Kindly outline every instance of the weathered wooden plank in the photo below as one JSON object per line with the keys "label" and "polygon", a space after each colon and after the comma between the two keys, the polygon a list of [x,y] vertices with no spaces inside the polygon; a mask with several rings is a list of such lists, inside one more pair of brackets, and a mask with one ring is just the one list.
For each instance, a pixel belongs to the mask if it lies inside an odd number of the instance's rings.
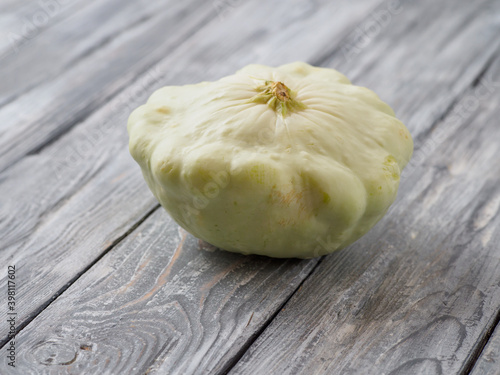
{"label": "weathered wooden plank", "polygon": [[497,325],[495,330],[483,350],[480,356],[475,363],[471,371],[471,375],[500,375],[500,327]]}
{"label": "weathered wooden plank", "polygon": [[[11,59],[15,59],[21,50],[27,46],[46,31],[69,16],[82,11],[87,7],[96,2],[95,0],[86,1],[82,0],[74,0],[70,1],[58,0],[41,0],[43,1],[31,0],[22,1],[14,0],[3,0],[0,4],[0,66],[2,66]],[[0,99],[0,104],[4,101]]]}
{"label": "weathered wooden plank", "polygon": [[[108,254],[27,327],[17,336],[18,358],[17,373],[25,374],[36,373],[143,374],[161,365],[177,369],[176,373],[214,373],[222,370],[246,343],[250,341],[296,288],[317,261],[281,260],[254,256],[250,257],[222,252],[203,243],[179,228],[163,210],[158,210]],[[0,364],[2,371],[7,368]]]}
{"label": "weathered wooden plank", "polygon": [[[18,321],[20,325],[28,321],[62,289],[89,266],[118,238],[145,215],[155,203],[143,180],[137,167],[128,154],[125,126],[127,116],[131,109],[143,103],[152,90],[162,85],[185,83],[220,77],[249,62],[267,61],[275,64],[296,59],[300,56],[310,61],[323,53],[324,47],[318,43],[304,44],[305,36],[293,38],[289,49],[275,53],[281,47],[284,35],[297,35],[301,29],[318,25],[314,31],[334,41],[340,39],[343,32],[364,15],[360,9],[364,6],[365,15],[375,2],[368,0],[353,9],[347,1],[334,5],[344,21],[332,27],[326,22],[332,5],[325,1],[324,7],[319,8],[319,2],[307,3],[314,7],[304,14],[304,1],[297,0],[285,8],[264,1],[245,4],[227,14],[224,19],[213,23],[188,40],[147,75],[62,137],[39,153],[25,158],[0,176],[0,197],[2,204],[0,231],[4,247],[2,255],[6,262],[17,265],[26,282],[19,287],[19,298],[26,302],[18,308]],[[245,19],[261,19],[260,33],[267,36],[264,40],[255,36],[255,23],[244,23]],[[247,46],[243,55],[234,53],[242,45]],[[6,337],[5,328],[1,326],[1,337]],[[0,283],[5,286],[6,280],[3,274]],[[239,29],[239,34],[226,32]]]}
{"label": "weathered wooden plank", "polygon": [[[197,31],[209,20],[216,21],[216,13],[210,3],[200,3],[196,0],[187,1],[147,2],[147,6],[142,2],[130,1],[126,3],[115,0],[86,9],[83,15],[77,14],[48,31],[28,48],[24,49],[13,63],[2,68],[2,79],[7,95],[14,95],[41,80],[45,81],[0,109],[1,136],[0,141],[0,170],[7,168],[28,153],[38,152],[39,148],[59,136],[108,101],[114,95],[132,82],[135,78],[173,50],[188,36]],[[21,84],[27,86],[17,88],[20,73],[24,77]],[[117,13],[112,9],[121,9]],[[35,58],[36,54],[40,54],[40,58]]]}
{"label": "weathered wooden plank", "polygon": [[[403,179],[398,202],[373,231],[348,249],[326,257],[230,373],[235,374],[293,374],[297,373],[374,374],[459,374],[469,367],[486,334],[497,322],[497,315],[500,310],[500,258],[497,251],[500,240],[500,166],[498,156],[500,148],[500,80],[500,54],[498,53],[482,78],[465,92],[447,116],[435,126],[426,143],[427,149],[420,144],[418,165]],[[432,68],[440,65],[435,59]]]}
{"label": "weathered wooden plank", "polygon": [[[53,306],[57,306],[60,308],[56,309],[52,306],[42,313],[37,320],[38,324],[34,325],[29,325],[23,332],[19,337],[21,340],[26,334],[26,339],[35,334],[33,333],[28,334],[27,332],[31,332],[31,330],[37,330],[37,333],[39,329],[41,333],[40,338],[45,340],[46,344],[45,349],[41,349],[43,356],[43,350],[49,348],[54,350],[58,356],[60,356],[62,362],[63,355],[64,356],[66,352],[67,345],[59,345],[57,340],[54,345],[50,346],[50,338],[56,340],[55,336],[47,335],[43,335],[54,331],[53,322],[58,320],[58,314],[64,314],[66,320],[68,318],[67,323],[70,328],[73,323],[71,323],[76,321],[74,316],[76,311],[73,311],[73,315],[64,309],[64,304],[59,305],[57,300]],[[160,339],[161,343],[166,346],[159,351],[157,351],[155,355],[157,356],[158,360],[153,366],[152,372],[163,373],[172,368],[170,360],[177,358],[172,353],[172,357],[170,357],[171,353],[171,346],[175,348],[175,343],[172,339],[170,342],[168,338]],[[476,74],[481,71],[481,65],[488,56],[484,56],[490,52],[489,48],[484,50],[482,55],[466,55],[462,56],[463,60],[460,62],[465,65],[462,66],[471,66],[476,70]],[[106,323],[109,328],[106,332],[107,336],[107,340],[100,344],[96,342],[96,347],[101,347],[97,345],[112,345],[113,338],[116,337],[123,336],[125,331],[124,326],[119,326],[120,329],[114,330],[113,329],[112,325],[116,323],[116,321],[107,320]],[[73,329],[73,333],[66,332],[66,336],[64,336],[65,343],[70,341],[76,344],[77,342],[76,340],[81,338],[78,333],[74,334],[74,332],[78,332],[78,329]],[[454,77],[450,76],[446,79],[452,80],[458,80],[461,84],[465,86],[471,83],[472,77],[462,75],[458,77]],[[422,92],[414,92],[410,90],[406,93],[407,100],[413,100],[420,99],[420,95],[422,95]],[[426,100],[422,100],[422,108],[426,108],[431,107],[435,104],[432,97]],[[98,311],[106,311],[106,304],[98,305],[94,305],[90,304],[90,306],[94,308]],[[145,225],[152,225],[157,219],[152,217],[146,221]],[[233,351],[230,356],[220,360],[220,363],[227,363],[227,358],[231,358],[235,355],[236,349],[234,353]],[[77,211],[76,207],[74,213],[66,215],[62,215],[61,217],[66,219],[66,221],[68,217],[74,217]],[[212,366],[217,361],[211,362],[211,357],[207,356],[207,362],[206,366]],[[75,352],[79,352],[78,350],[73,350],[69,355],[70,357],[68,362],[74,358]],[[442,84],[442,82],[435,82],[429,90],[436,89],[439,84]],[[104,183],[98,187],[104,192],[101,194],[104,194],[106,190],[105,188],[106,184]],[[76,289],[75,294],[75,298],[78,298],[76,296],[83,287],[75,287]],[[421,61],[422,63],[429,58],[429,55],[425,56],[421,56]],[[82,198],[77,195],[72,198],[72,201],[75,202]],[[134,252],[135,256],[140,256],[142,249],[139,249]],[[118,198],[121,200],[128,198],[128,195],[120,195]],[[437,72],[442,67],[438,64],[431,69],[436,69]],[[453,101],[453,93],[447,96],[450,102]],[[491,44],[488,40],[485,40],[481,43],[485,43],[481,46],[483,46]],[[148,242],[144,242],[151,244],[155,237],[151,235],[149,238],[151,240]],[[72,293],[65,293],[63,298],[69,298]],[[123,286],[123,282],[117,281],[118,286],[116,288]],[[203,353],[203,350],[207,350],[205,346],[201,346],[200,353]],[[142,292],[138,292],[137,296],[141,296],[145,294],[143,289]],[[318,291],[310,291],[310,295],[316,295]],[[233,256],[229,254],[221,253],[223,257],[229,256]],[[122,179],[122,183],[125,184],[129,181],[126,179]],[[101,223],[101,219],[98,219],[100,223],[95,225],[103,225],[104,219]],[[84,320],[88,322],[89,321],[88,316],[84,316]],[[139,278],[138,277],[139,281],[146,282],[146,279]],[[90,346],[87,344],[83,344],[83,348],[87,348]],[[443,114],[436,113],[436,119]],[[359,252],[358,256],[358,260],[363,258]],[[100,261],[97,265],[96,269],[100,269],[99,268],[101,264]],[[88,202],[85,203],[91,203],[93,200],[90,198],[88,198]],[[181,310],[176,316],[181,315],[184,310]],[[158,332],[154,338],[162,336]],[[85,339],[91,341],[93,336],[91,336]],[[135,310],[134,313],[140,314],[140,310]],[[165,285],[165,291],[171,290]],[[156,356],[152,356],[147,359],[152,360]],[[60,369],[60,367],[56,367],[58,368],[54,368],[54,372]],[[121,302],[123,307],[128,302]],[[42,321],[39,319],[43,319],[46,323],[42,325]],[[470,34],[465,34],[464,38],[470,36]],[[307,311],[310,312],[314,312],[314,308]],[[247,8],[244,14],[248,16]],[[162,267],[168,267],[165,262]],[[103,207],[109,207],[109,205],[104,204]],[[83,358],[82,363],[85,362],[85,357],[81,357]],[[54,152],[55,150],[58,145],[54,145]],[[82,280],[87,277],[85,274],[82,278]],[[87,352],[88,350],[81,349],[83,350],[81,352]],[[414,78],[415,80],[418,79],[417,74]],[[412,114],[407,112],[406,115],[409,116]],[[359,262],[361,263],[360,267],[363,267],[363,262]],[[245,346],[238,346],[239,344],[235,346],[241,348]],[[201,273],[199,274],[202,276],[208,276]],[[129,355],[130,352],[128,352],[123,356]],[[140,262],[135,264],[135,266],[141,264]],[[167,337],[167,335],[163,333],[163,337]],[[204,341],[192,341],[198,343]],[[85,355],[85,353],[79,353],[79,355]],[[201,357],[193,356],[193,357],[198,359]],[[400,46],[401,49],[405,48],[405,46]],[[131,281],[131,278],[126,279],[128,283],[130,279]],[[24,353],[28,353],[30,349],[25,349],[28,350]],[[67,260],[65,266],[68,266],[68,262]],[[96,278],[89,278],[93,281]],[[212,367],[208,367],[215,370],[216,368]],[[92,190],[88,190],[94,193],[96,192]],[[365,262],[364,266],[367,267],[368,266]],[[139,372],[143,368],[138,368]],[[27,345],[23,345],[23,348],[28,346]],[[98,215],[92,214],[92,217]],[[365,278],[369,276],[366,273]],[[138,320],[134,321],[139,324]],[[381,60],[381,64],[385,63]],[[109,216],[105,218],[109,220]],[[32,244],[36,244],[35,240]],[[78,318],[78,314],[76,314],[76,318]],[[246,322],[243,318],[242,322]],[[126,322],[130,323],[130,319]],[[75,326],[79,326],[79,324],[75,324]],[[81,329],[85,333],[85,329]],[[82,343],[78,343],[78,345],[82,345]],[[190,368],[186,368],[186,370],[190,370]],[[450,83],[450,82],[445,80],[445,82]],[[225,291],[227,290],[227,286],[224,290]],[[215,305],[218,300],[215,300]],[[204,327],[205,331],[208,328]],[[33,353],[34,352],[32,347],[31,349]],[[196,371],[200,368],[195,368]],[[114,253],[115,252],[111,252],[110,255]],[[227,345],[230,346],[231,342]],[[424,94],[428,94],[425,91]],[[90,182],[88,186],[90,188]],[[343,270],[340,267],[339,270]],[[449,298],[453,299],[453,296]],[[198,340],[203,340],[199,338],[198,338]],[[112,358],[116,358],[116,354],[115,356]],[[84,364],[79,366],[85,366]],[[79,367],[80,370],[83,367]],[[494,267],[493,263],[491,266]],[[374,74],[378,72],[375,71]],[[112,151],[113,153],[117,151]],[[173,321],[178,321],[177,319]],[[144,363],[145,362],[141,362],[141,364]],[[101,199],[101,196],[98,197]],[[353,293],[355,294],[356,290]],[[432,51],[429,53],[433,53]],[[221,72],[217,72],[218,74]],[[81,210],[81,206],[79,209]],[[167,268],[163,268],[164,270]],[[150,289],[144,288],[148,290]],[[90,361],[86,361],[87,363]],[[400,21],[403,22],[404,20]],[[190,257],[187,258],[191,259]],[[94,270],[90,271],[93,272]],[[178,71],[181,72],[181,70]],[[95,200],[98,201],[98,199]],[[342,302],[345,303],[345,301]],[[198,327],[201,330],[202,329]],[[203,332],[202,336],[203,338]],[[104,338],[101,339],[104,340]],[[35,363],[36,362],[30,362]],[[430,176],[433,177],[435,176]],[[222,293],[224,292],[219,292]],[[136,297],[139,298],[141,297]],[[155,302],[150,302],[153,303]],[[253,322],[253,317],[252,320]],[[102,325],[101,328],[102,330]],[[60,333],[55,333],[58,334]],[[81,336],[84,337],[86,336]],[[204,365],[206,364],[201,364]]]}
{"label": "weathered wooden plank", "polygon": [[[192,11],[193,1],[186,1],[184,5],[166,0],[155,2],[125,0],[120,2],[116,0],[104,2],[95,2],[70,1],[59,5],[59,0],[29,1],[22,10],[11,15],[17,24],[2,26],[12,28],[1,41],[9,44],[8,48],[12,53],[0,62],[2,68],[1,73],[2,85],[0,89],[0,104],[7,102],[44,81],[52,80],[84,57],[103,45],[108,44],[120,34],[129,30],[139,23],[148,21],[152,16],[169,11],[173,13],[179,12],[179,8]],[[34,30],[23,38],[23,33],[30,31],[29,24]],[[85,7],[74,8],[79,3],[84,3]],[[20,39],[12,45],[11,38]],[[23,79],[18,78],[22,73]],[[172,31],[166,28],[167,33]],[[190,23],[189,19],[184,22]]]}

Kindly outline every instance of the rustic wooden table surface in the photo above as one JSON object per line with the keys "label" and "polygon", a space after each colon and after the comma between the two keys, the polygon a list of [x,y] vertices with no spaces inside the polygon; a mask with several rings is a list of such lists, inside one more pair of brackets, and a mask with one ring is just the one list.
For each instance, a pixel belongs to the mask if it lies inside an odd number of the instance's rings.
{"label": "rustic wooden table surface", "polygon": [[[313,0],[261,1],[220,0],[152,1],[142,0],[3,0],[0,4],[0,230],[1,243],[0,374],[500,374],[500,228],[500,0],[346,1]],[[384,219],[370,233],[348,248],[315,260],[280,260],[222,252],[182,231],[153,198],[127,148],[126,120],[130,112],[161,86],[219,79],[250,63],[274,65],[298,60],[340,70],[356,84],[371,88],[393,107],[415,138],[415,155],[403,174],[398,199]],[[8,305],[8,290],[15,291],[15,305]],[[10,321],[18,334],[10,335]]]}

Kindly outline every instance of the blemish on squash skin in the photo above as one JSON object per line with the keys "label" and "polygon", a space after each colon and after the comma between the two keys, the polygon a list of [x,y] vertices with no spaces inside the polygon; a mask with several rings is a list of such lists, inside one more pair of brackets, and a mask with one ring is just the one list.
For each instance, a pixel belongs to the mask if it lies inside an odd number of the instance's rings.
{"label": "blemish on squash skin", "polygon": [[165,106],[161,106],[161,107],[156,108],[156,111],[160,113],[166,114],[170,113],[170,109],[169,108]]}
{"label": "blemish on squash skin", "polygon": [[383,165],[384,163],[384,170],[389,173],[386,174],[390,177],[391,177],[395,180],[399,180],[400,176],[399,165],[398,167],[397,160],[391,155],[390,155],[385,158]]}
{"label": "blemish on squash skin", "polygon": [[282,226],[283,227],[288,227],[292,225],[296,224],[294,220],[289,218],[283,218],[277,221],[278,225]]}
{"label": "blemish on squash skin", "polygon": [[279,204],[289,205],[292,203],[301,203],[303,195],[303,192],[298,192],[293,190],[289,192],[284,194],[282,192],[278,191],[273,191],[272,196],[273,194],[273,200],[275,200],[279,202]]}

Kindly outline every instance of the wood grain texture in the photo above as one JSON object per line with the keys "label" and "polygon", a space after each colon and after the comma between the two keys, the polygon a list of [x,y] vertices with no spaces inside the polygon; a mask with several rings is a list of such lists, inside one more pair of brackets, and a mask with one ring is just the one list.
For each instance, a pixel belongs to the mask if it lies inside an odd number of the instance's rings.
{"label": "wood grain texture", "polygon": [[[355,25],[356,17],[364,17],[373,5],[373,1],[365,1],[363,15],[360,6],[354,9],[346,1],[335,7],[346,21],[333,28],[325,21],[329,17],[319,10],[329,10],[331,6],[328,2],[322,9],[317,2],[306,3],[312,7],[308,14],[304,13],[304,2],[298,0],[285,9],[267,2],[249,3],[233,10],[224,18],[206,26],[126,90],[69,132],[37,154],[26,157],[0,175],[0,191],[1,207],[0,234],[3,240],[2,255],[6,262],[17,265],[23,282],[18,291],[19,296],[24,302],[18,309],[18,324],[26,323],[98,258],[107,249],[155,206],[156,202],[146,186],[138,168],[129,155],[127,147],[126,119],[131,110],[144,102],[154,89],[167,84],[177,84],[200,81],[209,77],[216,78],[233,72],[235,67],[257,60],[257,49],[260,61],[284,62],[297,59],[299,55],[311,61],[324,53],[323,45],[314,43],[304,44],[305,35],[290,42],[290,48],[275,55],[282,44],[282,34],[295,35],[305,27],[309,28],[317,24],[324,28],[315,28],[318,34],[331,35],[331,39],[339,39],[347,27]],[[263,40],[255,37],[255,24],[244,20],[261,19],[261,33],[270,35]],[[234,53],[242,44],[246,46],[245,54]],[[239,34],[228,34],[226,30],[239,27]],[[2,339],[6,337],[6,328],[1,326]],[[0,284],[5,286],[6,280],[3,274]],[[277,16],[280,22],[269,22]],[[4,318],[6,313],[1,310],[0,315]]]}
{"label": "wood grain texture", "polygon": [[[13,374],[122,374],[167,373],[157,369],[163,366],[180,374],[195,373],[215,373],[224,369],[235,355],[250,341],[296,288],[318,260],[280,260],[262,257],[231,254],[217,250],[181,230],[163,210],[158,210],[71,287],[17,336],[19,365]],[[7,369],[2,362],[0,372]]]}
{"label": "wood grain texture", "polygon": [[469,374],[474,375],[500,375],[500,327],[498,324],[495,330],[492,335],[477,361]]}
{"label": "wood grain texture", "polygon": [[[349,250],[328,257],[308,282],[234,371],[301,371],[319,371],[332,366],[333,359],[360,367],[342,368],[346,373],[408,364],[399,371],[429,372],[457,368],[471,355],[474,343],[488,328],[497,306],[498,280],[494,272],[499,262],[488,245],[498,240],[497,191],[499,170],[495,161],[498,133],[498,95],[481,99],[482,107],[468,112],[467,121],[448,122],[455,104],[464,106],[479,84],[473,80],[491,63],[484,76],[498,71],[498,61],[493,59],[498,28],[493,2],[424,4],[403,3],[404,10],[352,60],[346,63],[339,41],[349,42],[356,25],[375,3],[367,1],[355,9],[348,2],[333,5],[316,1],[295,1],[283,7],[270,2],[241,4],[223,12],[222,21],[211,23],[165,59],[152,72],[38,154],[26,157],[0,176],[0,196],[12,198],[2,203],[1,235],[10,241],[2,253],[7,261],[19,265],[20,289],[20,319],[26,322],[106,251],[156,205],[126,151],[125,114],[157,86],[220,77],[249,62],[276,64],[297,59],[315,62],[344,63],[344,72],[358,83],[366,82],[394,106],[418,137],[417,162],[408,171],[401,193],[404,198],[369,236]],[[163,211],[157,211],[124,241],[109,252],[18,335],[23,374],[54,373],[217,373],[229,367],[310,271],[314,263],[242,257],[221,252],[205,254],[196,240],[180,232]],[[462,33],[453,32],[441,24],[447,36],[427,40],[418,36],[426,31],[414,21],[425,19],[427,28],[436,30],[443,5],[451,28],[468,22]],[[390,346],[386,356],[374,363],[373,354]],[[488,262],[481,262],[475,245],[479,243]],[[411,42],[418,54],[410,54],[402,41]],[[440,134],[434,145],[426,146],[430,135]],[[455,358],[446,356],[459,343]],[[265,359],[260,362],[263,345],[267,345]],[[457,104],[457,95],[471,87]],[[292,367],[286,367],[287,356],[292,355]],[[330,22],[334,10],[340,22]],[[6,368],[2,358],[0,372]],[[409,39],[401,39],[403,30]],[[414,304],[405,310],[408,300]]]}
{"label": "wood grain texture", "polygon": [[[33,14],[46,14],[48,19],[46,30],[34,30],[32,37],[17,47],[17,51],[8,58],[1,61],[2,70],[1,76],[3,84],[0,90],[0,104],[8,102],[43,82],[50,81],[72,66],[97,50],[112,42],[115,38],[145,22],[157,14],[170,12],[172,16],[179,12],[179,7],[185,11],[192,11],[193,1],[187,1],[181,4],[165,0],[154,2],[125,0],[120,2],[114,0],[103,2],[68,1],[63,5],[59,4],[58,0],[37,1],[23,2],[26,8],[22,15],[18,12],[10,13],[19,22],[17,33],[21,33],[23,24],[32,21]],[[77,3],[86,3],[85,7],[74,9]],[[23,80],[18,78],[22,74]],[[66,16],[60,21],[62,15]],[[67,14],[70,9],[71,13]]]}
{"label": "wood grain texture", "polygon": [[[210,20],[217,21],[215,11],[209,2],[200,4],[196,1],[129,2],[113,1],[99,2],[99,6],[90,7],[52,28],[26,48],[21,51],[17,59],[2,68],[3,92],[7,96],[26,92],[0,109],[1,136],[0,141],[0,170],[8,168],[26,154],[39,152],[40,148],[83,120],[129,84],[138,76],[174,50],[180,43]],[[22,73],[23,79],[20,84],[18,78]]]}
{"label": "wood grain texture", "polygon": [[[96,0],[44,0],[40,1],[34,0],[3,0],[0,4],[0,66],[5,67],[11,60],[15,60],[24,48],[27,47],[41,35],[48,30],[72,15],[81,11],[97,2]],[[0,103],[4,103],[2,98]]]}
{"label": "wood grain texture", "polygon": [[[349,248],[326,257],[233,369],[230,374],[294,374],[298,373],[317,374],[460,374],[469,367],[484,338],[497,322],[497,315],[500,310],[500,285],[498,244],[500,240],[500,167],[498,156],[500,148],[500,80],[500,54],[498,50],[477,79],[456,101],[453,107],[417,145],[418,164],[403,175],[399,198],[386,217],[365,237]],[[433,61],[430,70],[439,66],[439,57]],[[416,100],[409,94],[403,100]],[[437,100],[429,93],[429,100]]]}

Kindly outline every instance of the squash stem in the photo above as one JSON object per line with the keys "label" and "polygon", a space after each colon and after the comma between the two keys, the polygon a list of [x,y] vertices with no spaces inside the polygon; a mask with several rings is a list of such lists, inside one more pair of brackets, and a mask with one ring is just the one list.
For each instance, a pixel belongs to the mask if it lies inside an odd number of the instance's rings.
{"label": "squash stem", "polygon": [[265,81],[265,84],[256,88],[258,94],[250,99],[250,102],[262,104],[266,103],[269,107],[278,112],[284,117],[288,115],[291,111],[292,112],[307,108],[304,104],[295,99],[296,93],[289,89],[284,83],[277,81]]}

